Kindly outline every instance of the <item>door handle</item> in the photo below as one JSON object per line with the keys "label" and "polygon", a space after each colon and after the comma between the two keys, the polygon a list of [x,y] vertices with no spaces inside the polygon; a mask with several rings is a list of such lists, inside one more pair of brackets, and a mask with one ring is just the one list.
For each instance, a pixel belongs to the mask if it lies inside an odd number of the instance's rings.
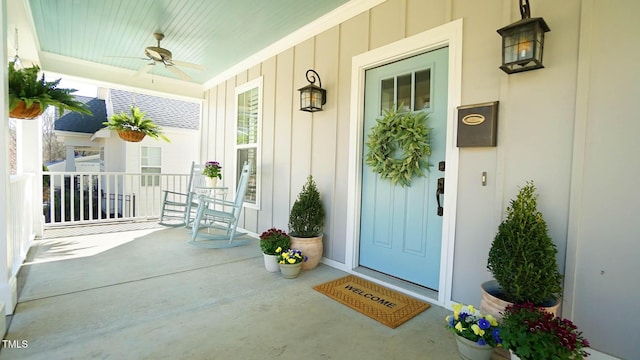
{"label": "door handle", "polygon": [[437,207],[437,215],[439,216],[443,216],[443,209],[440,198],[441,195],[444,195],[444,178],[438,178],[437,183],[436,193]]}

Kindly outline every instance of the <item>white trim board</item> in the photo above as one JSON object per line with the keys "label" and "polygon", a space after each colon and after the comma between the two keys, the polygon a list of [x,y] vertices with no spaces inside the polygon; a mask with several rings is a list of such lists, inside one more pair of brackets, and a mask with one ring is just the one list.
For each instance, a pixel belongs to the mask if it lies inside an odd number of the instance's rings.
{"label": "white trim board", "polygon": [[370,279],[384,285],[407,293],[415,297],[443,306],[450,306],[453,276],[453,256],[455,233],[455,223],[457,196],[458,160],[459,151],[455,144],[456,134],[456,109],[461,100],[463,19],[458,19],[451,22],[359,55],[352,59],[350,131],[351,137],[349,145],[349,165],[347,223],[346,234],[346,251],[345,268],[351,273],[358,266],[359,226],[362,164],[361,166],[363,139],[358,135],[363,128],[364,98],[364,78],[365,70],[423,52],[449,46],[449,64],[446,154],[447,172],[447,194],[444,205],[445,211],[443,218],[441,267],[437,301],[377,279]]}

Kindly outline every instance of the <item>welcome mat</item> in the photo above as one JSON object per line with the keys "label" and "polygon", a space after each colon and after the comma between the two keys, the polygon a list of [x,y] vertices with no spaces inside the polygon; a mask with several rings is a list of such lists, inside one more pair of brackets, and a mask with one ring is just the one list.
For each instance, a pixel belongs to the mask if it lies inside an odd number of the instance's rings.
{"label": "welcome mat", "polygon": [[350,275],[339,279],[315,286],[314,289],[339,302],[387,326],[395,328],[422,312],[431,306],[426,303],[355,276]]}

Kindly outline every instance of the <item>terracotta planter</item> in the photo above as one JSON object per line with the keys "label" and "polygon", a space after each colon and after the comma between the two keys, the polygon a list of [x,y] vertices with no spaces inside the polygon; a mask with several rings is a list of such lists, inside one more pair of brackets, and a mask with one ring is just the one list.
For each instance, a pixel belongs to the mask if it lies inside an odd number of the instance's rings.
{"label": "terracotta planter", "polygon": [[142,132],[137,131],[125,130],[117,130],[117,132],[120,138],[126,141],[131,142],[138,142],[142,141],[146,134]]}
{"label": "terracotta planter", "polygon": [[24,101],[20,101],[16,107],[9,114],[11,118],[22,119],[31,119],[35,118],[39,116],[43,113],[44,109],[42,109],[38,103],[34,103],[28,108],[26,108],[26,104]]}
{"label": "terracotta planter", "polygon": [[[483,314],[490,314],[500,321],[502,318],[502,313],[508,306],[513,304],[501,299],[499,294],[502,294],[502,289],[496,280],[492,280],[481,284],[482,299],[481,297],[480,312]],[[556,315],[560,304],[558,300],[556,303],[548,306],[543,306],[539,307],[546,311]]]}
{"label": "terracotta planter", "polygon": [[299,263],[295,264],[278,264],[283,277],[288,279],[292,279],[298,277],[299,274],[303,263]]}
{"label": "terracotta planter", "polygon": [[263,253],[264,258],[264,262],[266,270],[270,272],[279,272],[280,270],[279,264],[278,264],[276,255],[271,255],[265,254]]}
{"label": "terracotta planter", "polygon": [[[492,280],[481,284],[481,292],[482,294],[480,306],[480,312],[484,315],[493,315],[499,322],[503,316],[502,314],[508,306],[513,304],[501,299],[502,289],[496,280]],[[494,351],[493,359],[510,359],[510,352],[501,348],[495,348]],[[541,307],[546,311],[556,315],[559,307],[559,301],[556,304],[548,307]]]}
{"label": "terracotta planter", "polygon": [[297,249],[302,251],[303,255],[308,257],[308,261],[303,262],[302,269],[307,270],[314,269],[319,263],[322,257],[323,253],[323,244],[322,240],[323,236],[307,238],[301,238],[293,236],[290,236],[291,241],[290,248],[293,249]]}
{"label": "terracotta planter", "polygon": [[488,345],[479,345],[475,342],[469,340],[460,336],[455,335],[456,342],[461,359],[468,360],[490,360],[493,352],[493,348]]}

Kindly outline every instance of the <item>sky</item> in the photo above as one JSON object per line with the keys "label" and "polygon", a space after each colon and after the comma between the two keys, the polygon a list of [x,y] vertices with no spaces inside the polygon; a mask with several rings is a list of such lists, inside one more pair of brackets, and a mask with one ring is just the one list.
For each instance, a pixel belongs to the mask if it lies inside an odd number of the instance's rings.
{"label": "sky", "polygon": [[84,83],[76,81],[66,80],[62,78],[58,86],[60,88],[71,88],[79,90],[71,94],[76,95],[91,97],[97,97],[97,86]]}

